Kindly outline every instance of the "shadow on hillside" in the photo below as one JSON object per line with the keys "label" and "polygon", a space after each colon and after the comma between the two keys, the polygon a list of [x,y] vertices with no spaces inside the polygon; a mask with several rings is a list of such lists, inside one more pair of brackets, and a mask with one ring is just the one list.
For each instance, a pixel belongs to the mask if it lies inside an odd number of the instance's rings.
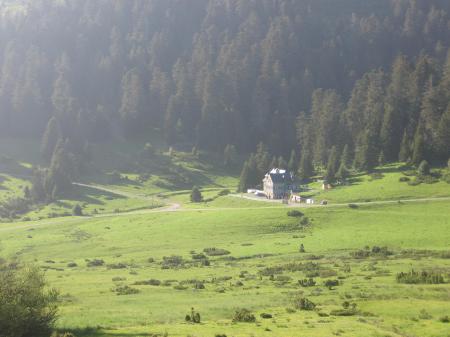
{"label": "shadow on hillside", "polygon": [[388,167],[384,167],[375,169],[374,173],[395,173],[402,172],[413,169],[412,167],[405,165],[400,165],[402,166]]}
{"label": "shadow on hillside", "polygon": [[126,199],[126,197],[120,195],[105,191],[103,191],[93,188],[82,186],[76,186],[71,196],[71,200],[77,201],[81,203],[85,203],[98,205],[102,205],[105,203],[101,200],[98,198],[103,198],[108,200],[121,199]]}
{"label": "shadow on hillside", "polygon": [[98,328],[88,327],[87,328],[69,329],[63,330],[60,332],[69,332],[73,334],[78,337],[127,337],[150,336],[155,336],[155,334],[149,333],[125,333],[121,332],[119,333],[115,333],[111,332],[112,329],[108,331],[106,331],[102,328]]}

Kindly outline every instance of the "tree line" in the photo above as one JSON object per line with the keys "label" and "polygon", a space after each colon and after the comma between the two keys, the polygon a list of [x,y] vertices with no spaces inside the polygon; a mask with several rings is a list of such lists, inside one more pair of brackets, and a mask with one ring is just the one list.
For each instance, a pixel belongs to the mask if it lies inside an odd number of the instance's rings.
{"label": "tree line", "polygon": [[[299,160],[310,157],[315,164],[325,165],[335,144],[337,157],[346,144],[360,167],[373,165],[373,159],[382,153],[386,160],[395,160],[401,149],[408,158],[410,143],[420,136],[427,147],[432,138],[433,158],[443,156],[438,128],[446,107],[437,103],[446,100],[441,97],[445,81],[443,69],[450,41],[449,23],[450,3],[445,0],[389,0],[371,1],[345,0],[335,3],[325,0],[144,0],[61,1],[25,0],[11,7],[7,1],[1,4],[2,23],[0,29],[0,134],[18,137],[44,138],[44,154],[49,160],[61,138],[67,151],[73,154],[88,153],[86,142],[134,137],[159,132],[170,146],[183,145],[211,151],[221,151],[230,144],[240,153],[252,152],[263,141],[271,154],[289,159],[293,148]],[[309,160],[304,160],[305,170],[309,171]],[[339,132],[343,123],[348,133]],[[426,118],[420,124],[418,114]]]}

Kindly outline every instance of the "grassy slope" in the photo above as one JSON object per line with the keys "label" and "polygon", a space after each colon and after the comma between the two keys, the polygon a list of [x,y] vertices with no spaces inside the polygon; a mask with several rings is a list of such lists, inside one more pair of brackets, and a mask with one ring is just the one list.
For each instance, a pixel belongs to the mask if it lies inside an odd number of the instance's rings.
{"label": "grassy slope", "polygon": [[[44,217],[53,212],[69,211],[75,203],[84,204],[86,214],[96,209],[106,214],[98,218],[63,218],[13,224],[0,224],[0,257],[18,257],[25,261],[36,262],[46,269],[51,284],[60,289],[63,297],[59,326],[69,328],[84,328],[88,326],[101,326],[106,329],[88,332],[85,336],[137,336],[168,331],[170,336],[212,336],[217,333],[225,333],[229,336],[288,336],[301,335],[324,336],[337,335],[357,337],[384,336],[447,336],[448,325],[438,322],[439,317],[450,313],[450,286],[406,286],[395,283],[395,273],[411,269],[439,268],[450,277],[450,261],[432,257],[421,258],[396,255],[388,259],[349,259],[349,251],[375,245],[387,246],[397,252],[409,248],[418,249],[449,250],[450,203],[446,201],[364,206],[354,210],[344,207],[302,209],[313,222],[313,228],[303,231],[291,226],[297,220],[286,217],[286,209],[280,204],[271,204],[232,197],[221,197],[207,203],[193,204],[189,202],[189,190],[174,191],[166,172],[169,167],[180,170],[182,176],[203,187],[205,199],[215,198],[218,192],[227,188],[233,191],[237,181],[236,172],[232,178],[218,165],[212,165],[217,159],[205,157],[197,159],[188,154],[177,153],[160,157],[160,162],[150,164],[151,178],[142,184],[122,164],[131,162],[141,145],[128,143],[117,146],[99,145],[95,150],[96,166],[119,170],[130,179],[116,183],[108,182],[104,175],[92,176],[87,182],[105,185],[108,189],[130,193],[128,198],[112,193],[81,187],[72,199],[53,204],[33,214],[32,218]],[[383,179],[371,180],[369,176],[356,177],[352,185],[322,192],[318,183],[312,184],[314,197],[336,203],[450,196],[450,185],[442,182],[429,185],[410,186],[398,181],[402,175],[395,166],[386,166]],[[314,288],[299,288],[297,280],[305,277],[304,272],[284,273],[292,279],[284,284],[259,276],[258,271],[267,266],[277,266],[292,262],[305,262],[306,255],[297,253],[300,242],[305,245],[307,252],[323,256],[318,262],[323,270],[331,270],[344,279],[342,285],[331,291],[321,285],[324,279],[317,277],[318,286]],[[160,263],[163,257],[176,254],[190,262],[190,252],[213,246],[228,249],[233,257],[251,257],[230,262],[222,258],[211,258],[212,266],[162,270]],[[323,313],[339,307],[343,300],[355,301],[360,309],[375,315],[367,317],[320,317],[314,312],[287,312],[293,295],[302,292],[316,303]],[[0,141],[0,154],[12,156],[21,169],[29,169],[29,162],[38,162],[36,145]],[[159,213],[107,215],[117,209],[123,210],[149,207],[149,200],[158,193],[164,201],[182,204],[184,211],[173,213]],[[142,291],[138,295],[118,296],[110,290],[117,285],[132,285],[136,281],[150,279],[175,280],[169,287],[134,286]],[[244,307],[252,309],[256,313],[269,312],[275,315],[273,320],[258,319],[258,324],[231,324],[233,310]],[[17,194],[26,182],[15,170],[0,170],[6,179],[1,185],[0,198]],[[127,269],[87,268],[85,259],[103,258],[106,263],[127,263]],[[206,280],[206,290],[176,290],[172,286],[189,279]],[[191,305],[200,311],[204,324],[193,326],[183,322],[184,315],[189,312]],[[422,308],[432,315],[430,320],[417,319]],[[230,281],[212,282],[215,277],[232,276]],[[77,262],[76,268],[67,267],[68,262]],[[249,272],[244,278],[238,277],[241,271]],[[351,273],[344,271],[344,264],[351,267]],[[259,254],[272,254],[266,257],[255,257]],[[112,281],[120,275],[124,281]],[[244,286],[235,286],[240,279]],[[157,261],[149,264],[148,257]],[[225,292],[216,292],[221,287]]]}
{"label": "grassy slope", "polygon": [[[409,268],[440,267],[450,272],[450,261],[435,259],[413,260],[398,257],[380,261],[362,260],[346,260],[348,250],[361,248],[366,245],[387,245],[392,248],[448,249],[450,241],[449,225],[450,204],[445,202],[416,205],[364,207],[357,210],[337,209],[308,209],[306,214],[313,219],[314,229],[303,232],[279,231],[275,225],[291,223],[296,220],[286,217],[286,209],[276,209],[213,211],[189,211],[167,214],[156,214],[63,222],[23,229],[10,225],[0,225],[2,256],[20,255],[23,260],[35,260],[44,267],[64,269],[59,271],[48,269],[48,276],[53,286],[60,288],[65,299],[59,324],[68,327],[102,326],[120,330],[110,330],[109,334],[156,332],[168,331],[171,336],[185,336],[188,332],[200,336],[210,336],[216,333],[225,332],[234,336],[265,335],[290,336],[294,333],[306,333],[324,337],[341,330],[341,335],[356,336],[395,336],[394,325],[402,332],[415,336],[444,336],[446,326],[436,319],[450,310],[450,286],[406,286],[395,284],[395,273]],[[277,285],[266,277],[260,280],[256,273],[265,266],[301,261],[306,257],[296,252],[301,241],[309,253],[326,255],[319,263],[325,268],[335,270],[345,278],[343,286],[331,291],[323,287],[320,296],[311,297],[325,313],[338,306],[348,295],[364,310],[370,311],[376,317],[320,318],[315,313],[301,312],[288,314],[284,308],[291,306],[288,293],[304,291],[308,294],[312,290],[299,288],[295,280],[305,277],[302,272],[288,273],[293,280],[284,286]],[[189,260],[191,250],[198,252],[210,246],[228,249],[236,257],[268,253],[275,256],[228,262],[218,258],[213,259],[212,266],[173,270],[162,270],[159,264],[163,256],[178,254]],[[206,290],[176,290],[171,287],[140,286],[141,294],[117,297],[111,290],[115,285],[111,278],[119,276],[125,278],[124,284],[130,285],[135,281],[153,278],[163,280],[207,280],[224,275],[233,276],[232,280],[217,284],[206,283]],[[253,324],[229,325],[233,310],[244,306],[258,312],[267,311],[275,314],[275,320],[264,320],[260,326]],[[125,262],[133,266],[122,270],[109,270],[105,267],[87,268],[84,259],[103,258],[107,264]],[[184,324],[182,319],[192,305],[199,310],[207,324],[194,326]],[[424,302],[432,320],[414,322],[410,320],[418,316]],[[244,287],[234,286],[242,270],[248,271],[255,279],[242,279]],[[390,272],[376,277],[376,282],[365,277],[376,274],[378,270]],[[341,271],[344,264],[351,265],[352,272],[348,274]],[[65,264],[75,261],[79,267],[71,269]],[[216,288],[225,287],[225,293],[216,293]],[[147,263],[148,257],[153,257],[157,263]],[[273,332],[264,332],[267,326]]]}

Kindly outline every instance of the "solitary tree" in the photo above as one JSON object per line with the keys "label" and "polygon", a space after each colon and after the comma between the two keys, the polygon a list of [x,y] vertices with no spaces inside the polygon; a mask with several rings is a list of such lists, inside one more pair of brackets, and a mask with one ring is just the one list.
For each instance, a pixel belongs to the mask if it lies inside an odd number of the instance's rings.
{"label": "solitary tree", "polygon": [[198,187],[194,186],[191,193],[190,198],[191,202],[195,203],[199,203],[200,202],[203,200],[203,197]]}
{"label": "solitary tree", "polygon": [[76,204],[73,208],[72,212],[74,216],[82,216],[83,214],[83,212],[81,206],[78,204]]}
{"label": "solitary tree", "polygon": [[37,267],[30,267],[19,269],[15,267],[0,265],[0,337],[48,337],[52,332],[57,316],[57,307],[58,293],[56,290],[48,288],[43,272]]}
{"label": "solitary tree", "polygon": [[421,176],[426,176],[430,174],[430,167],[427,161],[426,162],[425,160],[421,162],[418,168],[418,175]]}

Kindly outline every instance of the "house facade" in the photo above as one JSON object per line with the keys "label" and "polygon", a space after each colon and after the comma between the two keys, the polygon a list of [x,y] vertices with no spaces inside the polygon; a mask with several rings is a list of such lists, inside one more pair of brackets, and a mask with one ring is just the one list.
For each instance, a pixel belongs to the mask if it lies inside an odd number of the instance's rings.
{"label": "house facade", "polygon": [[273,169],[264,176],[263,182],[264,192],[269,199],[282,199],[289,198],[291,192],[294,188],[294,180],[292,175],[288,171],[280,169]]}

